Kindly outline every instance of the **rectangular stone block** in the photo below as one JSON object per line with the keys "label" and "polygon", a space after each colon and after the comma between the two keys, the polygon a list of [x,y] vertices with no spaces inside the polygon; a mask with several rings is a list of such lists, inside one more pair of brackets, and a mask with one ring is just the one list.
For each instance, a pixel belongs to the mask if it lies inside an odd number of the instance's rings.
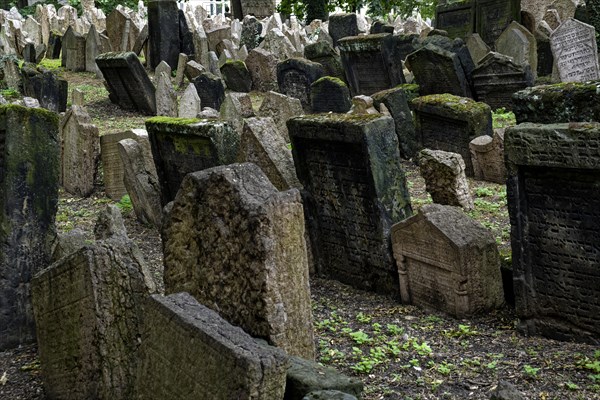
{"label": "rectangular stone block", "polygon": [[519,22],[520,20],[520,0],[477,0],[476,4],[475,27],[475,31],[479,34],[486,44],[493,46],[495,41],[506,28],[513,20]]}
{"label": "rectangular stone block", "polygon": [[437,5],[436,10],[435,25],[436,29],[445,30],[450,38],[465,38],[470,34],[474,32],[475,18],[475,1],[462,1],[460,2],[456,2]]}

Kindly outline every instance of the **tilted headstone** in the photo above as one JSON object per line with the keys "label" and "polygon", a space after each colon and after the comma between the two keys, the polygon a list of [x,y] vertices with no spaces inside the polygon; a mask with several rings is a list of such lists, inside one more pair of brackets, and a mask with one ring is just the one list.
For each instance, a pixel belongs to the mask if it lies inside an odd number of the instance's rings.
{"label": "tilted headstone", "polygon": [[46,110],[35,108],[27,108],[15,105],[0,106],[0,154],[1,166],[0,193],[2,193],[0,220],[3,228],[0,232],[0,340],[0,349],[14,348],[21,344],[35,342],[35,334],[30,292],[30,280],[33,275],[49,265],[51,257],[51,245],[55,236],[54,222],[57,211],[60,167],[60,148],[58,130],[58,116]]}
{"label": "tilted headstone", "polygon": [[188,293],[179,293],[164,297],[156,295],[150,297],[145,304],[144,333],[140,349],[141,357],[136,382],[138,398],[175,398],[180,400],[229,398],[256,399],[283,399],[288,362],[286,354],[277,348],[261,345],[240,328],[230,324],[215,312],[200,304]]}
{"label": "tilted headstone", "polygon": [[193,83],[189,83],[187,87],[179,100],[178,113],[178,118],[197,118],[199,113],[201,112],[201,100]]}
{"label": "tilted headstone", "polygon": [[304,186],[303,195],[312,250],[317,272],[359,288],[389,294],[398,294],[398,282],[389,244],[389,230],[392,224],[409,216],[412,212],[404,174],[399,162],[398,144],[392,118],[378,115],[364,115],[330,114],[292,118],[288,122],[289,133],[292,140],[292,150],[298,178]]}
{"label": "tilted headstone", "polygon": [[340,40],[338,44],[342,63],[351,92],[353,96],[360,94],[366,95],[370,95],[378,91],[388,89],[404,82],[404,77],[402,73],[402,64],[395,62],[388,62],[384,54],[383,47],[384,40],[391,35],[386,33],[363,36],[347,37]]}
{"label": "tilted headstone", "polygon": [[152,0],[148,2],[148,64],[151,70],[154,70],[161,61],[165,61],[173,69],[177,68],[178,57],[180,50],[179,25],[179,15],[177,2],[173,0]]}
{"label": "tilted headstone", "polygon": [[441,150],[460,154],[465,162],[467,176],[472,177],[474,173],[469,150],[469,142],[480,135],[492,135],[492,120],[490,107],[484,103],[476,102],[471,99],[449,95],[430,95],[417,98],[412,102],[416,125],[417,139],[421,147],[436,150]]}
{"label": "tilted headstone", "polygon": [[416,305],[430,309],[442,311],[459,318],[492,310],[503,304],[502,279],[500,273],[500,260],[495,240],[490,231],[455,207],[434,204],[421,207],[420,213],[393,226],[391,236],[400,282],[400,290],[403,303]]}
{"label": "tilted headstone", "polygon": [[[189,13],[185,12],[179,8],[178,13],[179,36],[180,42],[180,47],[179,52],[193,57],[196,53],[195,44],[199,35],[196,30],[196,22],[193,16]],[[173,66],[173,70],[177,65],[177,64]],[[177,60],[180,59],[178,55]]]}
{"label": "tilted headstone", "polygon": [[259,166],[272,183],[278,190],[283,191],[295,187],[301,187],[296,174],[294,164],[291,152],[282,136],[278,131],[273,119],[269,117],[259,118],[245,118],[237,160],[239,162],[251,162]]}
{"label": "tilted headstone", "polygon": [[191,60],[186,62],[184,70],[184,74],[187,79],[191,82],[198,76],[202,73],[206,71],[206,68],[197,62],[193,60]]}
{"label": "tilted headstone", "polygon": [[473,62],[478,66],[481,61],[491,50],[489,46],[485,43],[477,33],[473,33],[466,37],[465,42],[468,48],[472,58]]}
{"label": "tilted headstone", "polygon": [[69,27],[62,38],[62,58],[61,65],[70,71],[79,72],[86,70],[86,40],[84,36],[76,32],[73,27]]}
{"label": "tilted headstone", "polygon": [[240,46],[245,45],[249,52],[259,46],[262,39],[261,35],[263,31],[263,26],[254,16],[250,15],[245,15],[243,21],[240,42]]}
{"label": "tilted headstone", "polygon": [[195,78],[192,82],[195,86],[198,94],[201,100],[202,107],[210,107],[219,110],[224,99],[225,95],[225,88],[223,82],[220,78],[209,72],[203,72]]}
{"label": "tilted headstone", "polygon": [[335,14],[330,16],[329,21],[328,27],[328,31],[333,40],[333,47],[337,46],[339,40],[345,37],[357,36],[359,32],[358,30],[357,15],[353,13],[347,14]]}
{"label": "tilted headstone", "polygon": [[267,32],[267,33],[263,40],[257,48],[260,48],[264,50],[272,53],[276,55],[279,60],[282,61],[299,55],[296,50],[294,46],[291,42],[280,29],[275,28]]}
{"label": "tilted headstone", "polygon": [[445,205],[458,206],[470,211],[474,206],[465,173],[465,164],[462,158],[459,154],[440,150],[422,149],[418,155],[418,162],[421,175],[425,181],[427,191],[431,196],[434,203]]}
{"label": "tilted headstone", "polygon": [[475,23],[475,0],[467,0],[469,1],[453,2],[441,2],[436,6],[435,21],[435,28],[443,30],[447,32],[449,37],[454,38],[465,38],[474,31]]}
{"label": "tilted headstone", "polygon": [[169,64],[164,61],[161,61],[155,68],[154,73],[155,79],[159,78],[161,73],[164,72],[170,80],[170,78],[172,74],[172,69],[169,65]]}
{"label": "tilted headstone", "polygon": [[329,42],[322,41],[316,41],[318,42],[307,45],[304,49],[304,56],[311,61],[316,62],[322,65],[325,71],[325,76],[332,76],[344,80],[346,79],[344,70],[341,63],[341,59],[339,55]]}
{"label": "tilted headstone", "polygon": [[582,82],[600,79],[600,70],[599,66],[595,32],[595,27],[573,19],[568,19],[561,24],[550,36],[552,51],[560,76],[561,82]]}
{"label": "tilted headstone", "polygon": [[500,35],[513,20],[520,21],[520,0],[477,0],[476,4],[475,27],[475,32],[479,34],[486,44],[492,47],[496,40]]}
{"label": "tilted headstone", "polygon": [[80,106],[72,106],[61,119],[60,124],[60,135],[62,152],[61,157],[61,183],[65,190],[70,193],[82,197],[86,197],[93,193],[99,155],[99,131],[97,127],[91,123],[91,118],[85,109]]}
{"label": "tilted headstone", "polygon": [[[138,357],[139,339],[142,333],[143,299],[156,289],[149,282],[149,273],[141,252],[120,230],[124,229],[122,219],[116,223],[121,226],[103,228],[103,235],[114,234],[65,257],[36,275],[32,281],[32,294],[41,368],[46,393],[50,398],[73,399],[93,398],[102,399],[132,399]],[[112,216],[104,216],[110,225]],[[115,211],[120,219],[120,211],[113,205]]]}
{"label": "tilted headstone", "polygon": [[507,56],[494,52],[490,52],[481,60],[479,65],[474,71],[472,76],[475,95],[478,101],[484,102],[490,106],[493,110],[503,107],[508,110],[513,110],[513,104],[512,97],[514,93],[533,85],[534,79],[529,65],[522,66],[515,63]]}
{"label": "tilted headstone", "polygon": [[185,76],[185,69],[186,65],[189,60],[189,56],[183,53],[180,53],[178,57],[178,61],[175,80],[174,85],[182,87],[181,86],[183,85]]}
{"label": "tilted headstone", "polygon": [[282,62],[277,65],[277,81],[279,88],[279,92],[291,97],[299,99],[304,110],[310,110],[310,88],[312,83],[324,75],[324,70],[321,65],[302,58],[291,58]]}
{"label": "tilted headstone", "polygon": [[252,89],[257,91],[266,92],[273,90],[277,90],[277,65],[279,61],[275,55],[261,48],[255,48],[250,51],[245,61],[247,67],[250,73],[252,84]]}
{"label": "tilted headstone", "polygon": [[155,94],[156,98],[156,114],[159,116],[177,117],[177,96],[175,92],[169,75],[162,71],[157,78],[157,86]]}
{"label": "tilted headstone", "polygon": [[220,110],[220,119],[228,122],[230,126],[234,128],[238,133],[241,136],[243,130],[244,118],[254,117],[254,111],[252,107],[252,101],[250,97],[247,93],[229,92],[226,95]]}
{"label": "tilted headstone", "polygon": [[29,96],[38,99],[42,107],[54,112],[62,112],[66,110],[68,94],[68,82],[58,77],[57,74],[51,71],[46,71],[41,74],[39,70],[28,68],[23,68],[23,89],[25,96]]}
{"label": "tilted headstone", "polygon": [[300,193],[295,189],[279,193],[256,164],[245,163],[215,167],[187,175],[169,211],[165,216],[162,234],[163,239],[166,293],[171,293],[186,290],[201,303],[218,312],[222,317],[256,337],[261,337],[290,354],[312,359],[314,355],[307,254],[304,232],[304,213]]}
{"label": "tilted headstone", "polygon": [[59,32],[51,31],[48,41],[48,46],[46,52],[46,57],[50,59],[58,59],[60,56],[62,44],[62,36]]}
{"label": "tilted headstone", "polygon": [[228,89],[235,92],[250,92],[252,88],[252,81],[250,72],[243,61],[239,60],[228,60],[220,69],[224,81]]}
{"label": "tilted headstone", "polygon": [[474,179],[481,180],[502,184],[506,184],[506,169],[504,161],[504,129],[494,129],[493,137],[483,135],[472,140],[469,145],[474,172]]}
{"label": "tilted headstone", "polygon": [[516,311],[519,321],[518,329],[532,335],[539,334],[563,340],[578,340],[597,344],[600,331],[600,277],[598,243],[600,235],[600,157],[597,146],[600,136],[600,124],[592,122],[542,125],[528,123],[507,129],[504,144],[507,173],[508,208],[511,222],[511,239]]}
{"label": "tilted headstone", "polygon": [[110,42],[112,51],[117,52],[123,52],[130,51],[128,30],[129,30],[132,23],[131,18],[121,10],[118,6],[109,13],[106,19],[106,33]]}
{"label": "tilted headstone", "polygon": [[221,26],[211,29],[206,29],[205,32],[207,37],[208,43],[208,47],[209,51],[216,51],[218,44],[225,39],[231,39],[231,26]]}
{"label": "tilted headstone", "polygon": [[325,76],[320,78],[311,85],[311,93],[310,97],[311,101],[311,108],[313,112],[320,113],[324,112],[345,113],[349,111],[352,105],[351,101],[350,92],[346,84],[340,79],[329,76]]}
{"label": "tilted headstone", "polygon": [[450,52],[457,56],[465,76],[469,82],[471,78],[472,72],[475,68],[475,64],[467,47],[464,40],[460,38],[453,39],[453,40],[445,36],[439,35],[430,35],[421,40],[421,47],[426,47],[429,45],[433,45]]}
{"label": "tilted headstone", "polygon": [[224,121],[218,120],[190,120],[174,118],[168,119],[161,117],[147,119],[145,123],[149,135],[153,157],[161,189],[161,201],[163,206],[174,199],[185,176],[189,173],[220,165],[226,165],[234,162],[238,152],[240,138],[238,133]]}
{"label": "tilted headstone", "polygon": [[104,77],[109,94],[109,99],[114,103],[126,109],[132,109],[137,110],[146,115],[156,115],[156,109],[155,88],[135,53],[131,52],[123,53],[114,53],[110,52],[99,55],[95,60]]}
{"label": "tilted headstone", "polygon": [[535,80],[537,73],[537,43],[534,36],[526,28],[515,21],[514,20],[498,38],[495,43],[495,47],[496,51],[512,58],[515,63],[522,66],[529,65]]}
{"label": "tilted headstone", "polygon": [[257,113],[257,116],[262,117],[272,117],[279,131],[286,142],[290,142],[286,123],[290,118],[304,114],[300,100],[296,98],[286,96],[277,92],[269,91],[265,95],[262,103]]}

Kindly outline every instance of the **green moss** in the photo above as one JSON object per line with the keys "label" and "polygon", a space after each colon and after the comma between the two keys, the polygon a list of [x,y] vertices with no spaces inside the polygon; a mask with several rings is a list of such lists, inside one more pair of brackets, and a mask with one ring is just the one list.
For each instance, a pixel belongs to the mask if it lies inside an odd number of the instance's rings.
{"label": "green moss", "polygon": [[445,93],[447,94],[436,94],[419,97],[413,100],[413,105],[418,110],[425,106],[439,106],[457,113],[464,114],[464,113],[477,114],[485,113],[490,111],[490,107],[486,104],[481,102],[477,102],[471,99],[457,96]]}
{"label": "green moss", "polygon": [[180,118],[176,117],[156,116],[146,120],[146,124],[159,124],[182,125],[188,125],[202,121],[201,119],[195,118]]}
{"label": "green moss", "polygon": [[325,76],[320,78],[312,84],[315,85],[325,82],[330,82],[336,84],[334,85],[343,86],[347,86],[345,82],[342,80],[336,77],[330,76]]}
{"label": "green moss", "polygon": [[171,136],[175,150],[180,153],[184,154],[188,154],[192,152],[197,155],[204,157],[211,157],[211,144],[210,139],[206,138],[198,138],[188,137],[184,138],[180,136]]}
{"label": "green moss", "polygon": [[52,124],[56,124],[58,126],[59,119],[59,115],[51,111],[47,110],[43,108],[30,108],[15,104],[9,104],[0,106],[0,116],[4,116],[8,111],[13,111],[30,115],[34,114],[38,115],[42,118],[49,120]]}
{"label": "green moss", "polygon": [[48,70],[52,70],[53,71],[62,69],[61,64],[61,59],[50,59],[44,58],[39,64],[39,66],[44,68]]}

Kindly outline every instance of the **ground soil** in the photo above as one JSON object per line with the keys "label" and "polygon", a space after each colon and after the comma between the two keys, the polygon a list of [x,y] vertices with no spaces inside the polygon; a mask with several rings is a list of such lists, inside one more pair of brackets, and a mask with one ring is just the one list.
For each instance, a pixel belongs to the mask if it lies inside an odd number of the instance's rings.
{"label": "ground soil", "polygon": [[[529,399],[600,399],[600,349],[590,345],[562,342],[536,337],[524,337],[516,331],[516,316],[510,306],[477,318],[458,320],[439,313],[400,304],[397,300],[353,289],[340,283],[322,278],[312,277],[311,282],[317,356],[318,361],[361,379],[365,386],[364,399],[488,399],[500,379],[510,382]],[[0,352],[0,399],[45,399],[40,368],[35,344]],[[101,84],[92,74],[75,74],[62,72],[72,87],[81,88],[86,94],[86,105],[94,123],[99,126],[101,134],[132,128],[142,128],[144,117],[136,113],[121,110],[109,101]],[[470,181],[472,193],[476,200],[476,209],[468,213],[491,229],[504,256],[510,255],[505,188],[501,185]],[[96,214],[113,201],[105,197],[100,178],[95,194],[84,199],[61,192],[57,217],[57,229],[62,232],[80,227],[92,241]],[[159,231],[139,222],[126,204],[122,204],[128,234],[141,249],[156,276],[162,275],[162,250]],[[416,167],[409,161],[404,161],[409,188],[415,209],[431,201]]]}

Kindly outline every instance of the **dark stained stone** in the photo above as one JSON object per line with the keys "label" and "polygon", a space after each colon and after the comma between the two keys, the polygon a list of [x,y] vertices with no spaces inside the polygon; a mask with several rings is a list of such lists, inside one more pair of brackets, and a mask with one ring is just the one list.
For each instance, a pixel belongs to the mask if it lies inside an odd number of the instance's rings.
{"label": "dark stained stone", "polygon": [[152,0],[148,2],[148,53],[148,64],[150,69],[154,70],[161,61],[165,61],[173,69],[177,69],[178,57],[180,50],[179,23],[179,14],[176,0]]}
{"label": "dark stained stone", "polygon": [[228,89],[235,92],[250,92],[252,87],[252,79],[249,71],[244,62],[240,60],[227,60],[223,66],[220,69],[223,79]]}
{"label": "dark stained stone", "polygon": [[194,78],[192,82],[195,86],[201,101],[202,108],[209,107],[219,111],[225,97],[225,89],[222,79],[209,72],[205,71]]}
{"label": "dark stained stone", "polygon": [[325,76],[314,82],[311,86],[311,105],[312,111],[317,113],[324,112],[345,113],[349,111],[352,105],[349,89],[343,81],[329,76]]}
{"label": "dark stained stone", "polygon": [[279,88],[279,92],[291,97],[297,98],[302,102],[303,109],[310,110],[310,90],[312,83],[324,75],[324,69],[322,65],[302,58],[291,58],[277,64],[277,80]]}

